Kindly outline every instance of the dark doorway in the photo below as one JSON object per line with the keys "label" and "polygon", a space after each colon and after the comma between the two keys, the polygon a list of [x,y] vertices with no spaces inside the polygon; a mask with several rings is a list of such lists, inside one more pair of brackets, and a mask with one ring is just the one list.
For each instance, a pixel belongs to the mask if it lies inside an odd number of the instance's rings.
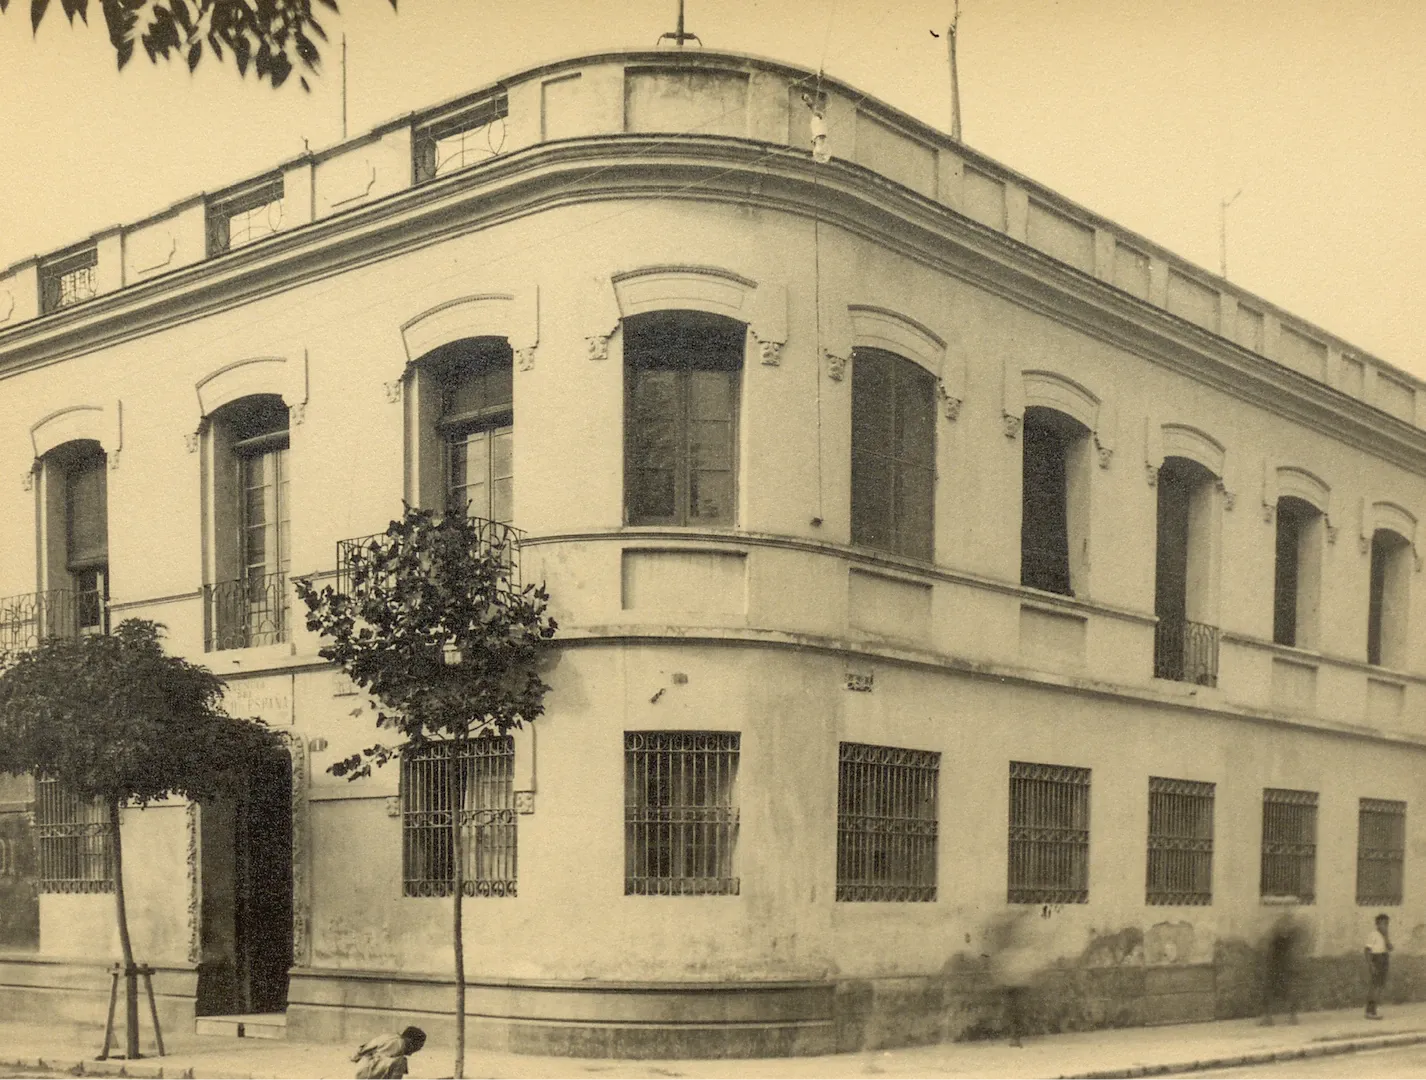
{"label": "dark doorway", "polygon": [[281,1012],[286,1007],[288,973],[293,960],[292,795],[292,761],[287,751],[277,750],[254,765],[241,798],[208,801],[202,805],[202,961],[199,970],[197,1011],[199,1015],[232,1015]]}
{"label": "dark doorway", "polygon": [[244,799],[238,804],[235,825],[235,945],[238,985],[243,997],[241,1012],[249,1013],[282,1012],[286,1006],[288,975],[293,959],[292,920],[292,783],[291,760],[284,750],[265,757],[254,769]]}

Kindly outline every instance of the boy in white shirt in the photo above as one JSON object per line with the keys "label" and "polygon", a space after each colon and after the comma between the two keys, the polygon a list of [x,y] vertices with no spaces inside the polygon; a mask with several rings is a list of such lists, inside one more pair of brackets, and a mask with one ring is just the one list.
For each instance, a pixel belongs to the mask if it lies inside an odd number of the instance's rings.
{"label": "boy in white shirt", "polygon": [[1365,1016],[1370,1019],[1381,1019],[1377,1009],[1377,1005],[1388,975],[1390,953],[1393,947],[1388,934],[1389,916],[1383,913],[1376,916],[1374,930],[1366,941],[1364,953],[1369,969],[1369,982]]}

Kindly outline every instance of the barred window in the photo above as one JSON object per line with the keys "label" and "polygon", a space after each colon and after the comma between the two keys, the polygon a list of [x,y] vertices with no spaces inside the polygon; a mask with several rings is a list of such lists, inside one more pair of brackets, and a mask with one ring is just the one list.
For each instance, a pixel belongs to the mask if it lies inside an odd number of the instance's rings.
{"label": "barred window", "polygon": [[1088,899],[1089,802],[1090,769],[1011,761],[1010,766],[1008,896],[1009,903],[1085,903]]}
{"label": "barred window", "polygon": [[937,867],[937,795],[940,754],[933,752],[842,742],[839,749],[837,861],[837,901],[932,901],[936,899]]}
{"label": "barred window", "polygon": [[1264,788],[1260,894],[1265,897],[1294,897],[1303,904],[1314,903],[1318,792]]}
{"label": "barred window", "polygon": [[464,855],[464,893],[469,896],[516,896],[517,830],[513,791],[514,739],[509,735],[489,735],[459,743],[451,741],[433,742],[403,754],[401,765],[401,795],[403,822],[403,895],[416,897],[451,896],[454,888],[454,867],[451,804],[453,767],[457,770],[454,786],[458,791]]}
{"label": "barred window", "polygon": [[36,784],[35,806],[40,890],[47,893],[99,893],[112,891],[112,833],[106,806],[99,799],[83,799],[58,780],[40,778]]}
{"label": "barred window", "polygon": [[1359,803],[1359,824],[1356,891],[1356,904],[1375,906],[1400,905],[1403,901],[1406,802],[1362,797]]}
{"label": "barred window", "polygon": [[1212,866],[1215,784],[1151,776],[1149,780],[1149,806],[1146,902],[1152,905],[1207,905],[1212,903]]}
{"label": "barred window", "polygon": [[45,260],[39,268],[41,315],[91,299],[97,295],[97,247],[87,247]]}
{"label": "barred window", "polygon": [[625,895],[738,895],[741,883],[734,873],[734,855],[739,826],[735,790],[741,738],[737,732],[647,731],[625,733],[626,864]]}

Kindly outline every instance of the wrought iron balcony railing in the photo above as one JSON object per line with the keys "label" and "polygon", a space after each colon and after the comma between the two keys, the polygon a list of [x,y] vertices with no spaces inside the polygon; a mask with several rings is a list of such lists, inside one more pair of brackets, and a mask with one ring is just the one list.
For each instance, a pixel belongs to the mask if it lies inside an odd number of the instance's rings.
{"label": "wrought iron balcony railing", "polygon": [[[519,550],[525,533],[507,523],[481,518],[471,518],[471,522],[476,526],[477,536],[472,554],[496,553],[500,556],[508,568],[508,580],[512,588],[519,589],[521,585]],[[388,536],[385,532],[337,541],[336,570],[336,589],[340,592],[350,592],[352,588],[352,562],[363,553],[379,548]]]}
{"label": "wrought iron balcony railing", "polygon": [[276,572],[211,584],[204,586],[205,616],[205,651],[215,651],[278,644],[288,640],[288,607],[286,573]]}
{"label": "wrought iron balcony railing", "polygon": [[1156,627],[1154,649],[1154,677],[1163,679],[1193,683],[1205,686],[1216,686],[1218,672],[1219,630],[1215,627],[1186,620],[1161,617]]}
{"label": "wrought iron balcony railing", "polygon": [[0,599],[0,650],[17,651],[37,647],[42,640],[53,638],[76,637],[85,633],[108,633],[109,617],[107,601],[100,591],[48,590]]}

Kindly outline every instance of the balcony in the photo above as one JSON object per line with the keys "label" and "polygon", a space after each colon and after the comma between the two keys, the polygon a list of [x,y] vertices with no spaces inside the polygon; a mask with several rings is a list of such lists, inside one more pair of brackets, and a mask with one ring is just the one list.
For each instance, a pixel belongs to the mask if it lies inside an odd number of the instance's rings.
{"label": "balcony", "polygon": [[1219,628],[1179,618],[1160,617],[1155,630],[1154,653],[1154,677],[1212,687],[1217,686],[1219,643]]}
{"label": "balcony", "polygon": [[205,651],[215,651],[249,648],[279,644],[288,640],[289,617],[285,571],[204,585],[205,629]]}
{"label": "balcony", "polygon": [[0,599],[0,651],[19,651],[37,647],[43,640],[55,638],[72,638],[91,633],[107,633],[109,628],[109,612],[106,598],[100,590],[83,591],[63,589],[23,594]]}
{"label": "balcony", "polygon": [[[480,518],[471,518],[478,532],[472,552],[473,557],[496,552],[508,568],[507,579],[512,589],[518,590],[521,586],[519,550],[524,538],[522,531],[506,523]],[[389,537],[386,532],[345,539],[337,541],[336,588],[338,592],[349,593],[353,591],[353,563],[364,554],[368,555],[382,548]]]}

